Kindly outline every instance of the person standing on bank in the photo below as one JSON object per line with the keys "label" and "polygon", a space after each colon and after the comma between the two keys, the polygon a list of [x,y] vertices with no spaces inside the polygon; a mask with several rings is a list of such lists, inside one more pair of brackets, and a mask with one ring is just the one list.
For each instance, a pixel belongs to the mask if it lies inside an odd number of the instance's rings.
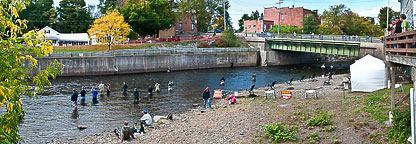
{"label": "person standing on bank", "polygon": [[138,88],[134,88],[134,93],[133,94],[134,98],[134,102],[138,102],[139,100],[139,93],[137,89]]}
{"label": "person standing on bank", "polygon": [[208,103],[210,109],[211,109],[210,96],[209,87],[205,87],[207,88],[204,90],[202,94],[204,102],[203,103],[204,109],[206,109],[206,104]]}
{"label": "person standing on bank", "polygon": [[77,102],[78,94],[75,89],[71,90],[73,91],[71,98],[72,103],[74,107],[74,111],[78,110],[77,109],[77,104],[78,106]]}
{"label": "person standing on bank", "polygon": [[127,94],[127,90],[128,86],[125,81],[124,83],[123,81],[123,87],[122,85],[123,90],[123,94],[126,95]]}

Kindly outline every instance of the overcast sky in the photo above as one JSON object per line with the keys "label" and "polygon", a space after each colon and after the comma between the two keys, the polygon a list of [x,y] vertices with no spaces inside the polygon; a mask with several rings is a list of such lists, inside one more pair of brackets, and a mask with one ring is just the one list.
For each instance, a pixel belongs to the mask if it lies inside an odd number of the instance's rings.
{"label": "overcast sky", "polygon": [[[377,17],[380,8],[387,6],[387,0],[284,0],[283,4],[280,5],[283,7],[288,7],[294,5],[297,7],[303,7],[307,9],[315,10],[317,9],[320,14],[326,9],[327,9],[332,5],[344,4],[353,11],[357,13],[361,16]],[[275,4],[280,0],[229,0],[231,6],[229,12],[231,16],[234,29],[238,29],[238,21],[244,13],[251,14],[251,12],[257,10],[261,13],[265,12],[263,11],[264,7],[270,7],[279,5]],[[400,3],[396,0],[390,0],[390,5],[395,11],[399,11],[400,7]],[[99,4],[99,0],[85,0],[88,5],[95,5]],[[55,6],[58,6],[60,0],[54,0]]]}

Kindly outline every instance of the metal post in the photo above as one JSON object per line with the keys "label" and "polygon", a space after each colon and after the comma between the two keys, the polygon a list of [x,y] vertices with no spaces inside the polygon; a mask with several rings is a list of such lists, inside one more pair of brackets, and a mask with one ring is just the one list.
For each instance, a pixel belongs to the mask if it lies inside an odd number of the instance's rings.
{"label": "metal post", "polygon": [[395,69],[394,64],[391,63],[391,109],[395,108],[394,107],[395,102],[394,104],[395,89]]}
{"label": "metal post", "polygon": [[386,24],[386,28],[388,31],[389,23],[389,0],[387,0],[387,15]]}
{"label": "metal post", "polygon": [[279,3],[279,14],[278,27],[278,38],[280,34],[280,28],[281,14],[281,3],[283,3],[283,0],[279,0],[278,5]]}

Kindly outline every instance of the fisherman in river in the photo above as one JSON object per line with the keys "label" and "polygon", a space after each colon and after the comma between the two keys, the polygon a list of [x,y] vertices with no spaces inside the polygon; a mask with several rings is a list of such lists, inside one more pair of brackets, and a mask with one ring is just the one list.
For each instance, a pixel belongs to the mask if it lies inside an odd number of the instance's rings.
{"label": "fisherman in river", "polygon": [[85,89],[84,88],[83,86],[82,89],[80,93],[81,95],[81,105],[85,105],[86,93]]}
{"label": "fisherman in river", "polygon": [[104,93],[105,86],[102,81],[101,82],[98,86],[100,95],[103,95]]}
{"label": "fisherman in river", "polygon": [[139,102],[139,93],[137,89],[138,88],[134,88],[134,93],[133,94],[134,98],[134,102]]}
{"label": "fisherman in river", "polygon": [[77,105],[78,94],[75,89],[71,90],[73,91],[71,98],[72,104],[73,102],[74,110],[75,112],[77,109],[78,103]]}
{"label": "fisherman in river", "polygon": [[107,96],[111,95],[110,94],[110,84],[108,82],[106,86]]}
{"label": "fisherman in river", "polygon": [[99,91],[96,91],[94,87],[91,89],[92,95],[92,100],[93,104],[97,104],[98,102],[97,98],[98,92]]}
{"label": "fisherman in river", "polygon": [[253,72],[252,79],[254,81],[256,81],[256,74],[257,73]]}
{"label": "fisherman in river", "polygon": [[168,90],[169,92],[173,90],[173,84],[174,86],[173,81],[169,81],[168,84]]}
{"label": "fisherman in river", "polygon": [[123,82],[123,87],[122,85],[123,90],[123,94],[126,95],[127,94],[127,90],[128,86],[127,86],[126,82]]}
{"label": "fisherman in river", "polygon": [[153,87],[150,85],[149,84],[148,93],[150,95],[154,94],[153,93]]}
{"label": "fisherman in river", "polygon": [[160,91],[160,85],[161,84],[157,83],[155,85],[155,92],[159,93]]}
{"label": "fisherman in river", "polygon": [[225,83],[225,78],[223,76],[220,80],[220,84],[222,87]]}

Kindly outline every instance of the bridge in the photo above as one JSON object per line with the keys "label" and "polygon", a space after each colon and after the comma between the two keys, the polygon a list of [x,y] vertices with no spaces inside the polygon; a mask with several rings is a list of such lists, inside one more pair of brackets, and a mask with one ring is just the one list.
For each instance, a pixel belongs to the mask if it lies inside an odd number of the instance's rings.
{"label": "bridge", "polygon": [[310,63],[314,61],[316,55],[320,54],[338,56],[342,56],[358,58],[362,57],[368,54],[370,54],[381,59],[384,59],[384,45],[383,43],[368,41],[349,41],[321,39],[309,39],[287,38],[272,38],[250,37],[243,38],[250,44],[254,47],[260,49],[260,53],[262,65],[282,65],[297,64]]}

